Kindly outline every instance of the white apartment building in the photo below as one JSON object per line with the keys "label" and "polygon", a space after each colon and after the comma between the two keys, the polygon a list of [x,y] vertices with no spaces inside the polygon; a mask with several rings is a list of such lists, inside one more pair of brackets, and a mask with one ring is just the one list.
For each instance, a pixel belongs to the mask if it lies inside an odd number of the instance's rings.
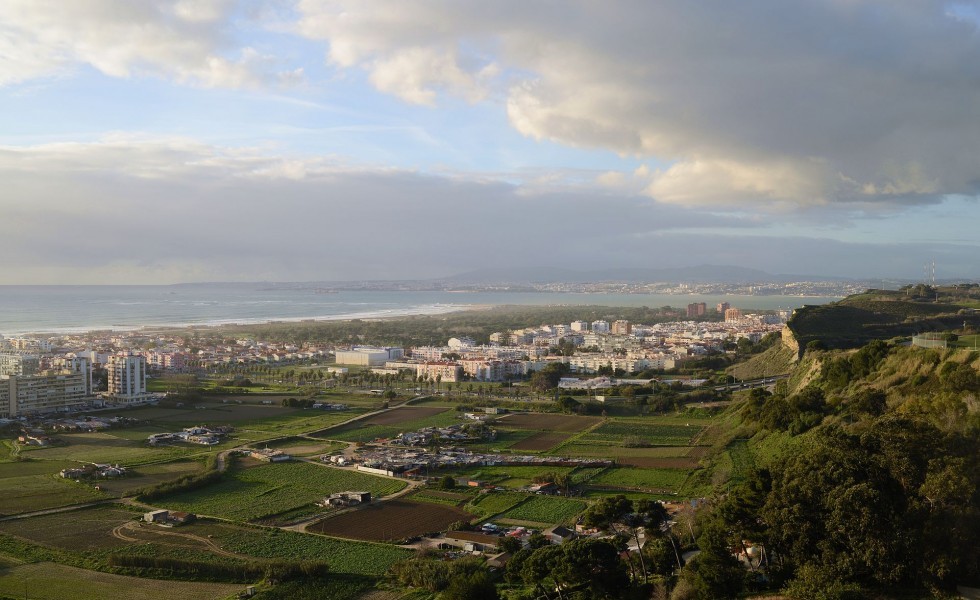
{"label": "white apartment building", "polygon": [[108,380],[108,392],[107,396],[115,400],[125,402],[137,402],[147,400],[148,396],[146,390],[146,361],[143,356],[130,354],[116,354],[110,356],[107,364]]}
{"label": "white apartment building", "polygon": [[350,350],[344,351],[336,351],[335,356],[337,364],[366,366],[383,366],[387,361],[401,359],[404,354],[403,348],[391,347],[355,347]]}
{"label": "white apartment building", "polygon": [[17,352],[5,352],[0,354],[0,377],[4,376],[23,375],[33,375],[37,373],[40,367],[40,361],[37,355],[28,354]]}
{"label": "white apartment building", "polygon": [[610,325],[607,321],[603,320],[596,320],[591,323],[591,328],[592,332],[597,334],[608,333],[610,332]]}
{"label": "white apartment building", "polygon": [[571,330],[577,332],[589,332],[589,323],[580,320],[576,320],[570,324]]}
{"label": "white apartment building", "polygon": [[463,370],[461,365],[454,362],[439,361],[437,362],[427,362],[416,364],[416,376],[427,376],[429,380],[436,380],[438,378],[441,383],[457,382],[462,380]]}
{"label": "white apartment building", "polygon": [[0,379],[0,418],[8,418],[25,415],[54,412],[68,409],[86,403],[88,396],[84,375],[80,373],[51,373],[47,374],[19,376],[15,375]]}

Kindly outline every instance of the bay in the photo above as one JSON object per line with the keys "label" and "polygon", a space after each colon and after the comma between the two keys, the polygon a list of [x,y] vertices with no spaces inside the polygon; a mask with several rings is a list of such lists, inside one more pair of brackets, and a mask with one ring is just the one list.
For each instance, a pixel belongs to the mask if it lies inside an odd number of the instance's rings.
{"label": "bay", "polygon": [[408,315],[433,314],[497,305],[575,305],[683,307],[692,302],[706,302],[710,308],[723,301],[742,309],[792,309],[807,304],[822,304],[838,299],[831,297],[696,295],[488,291],[472,292],[428,291],[329,291],[310,286],[288,286],[264,283],[237,284],[197,284],[146,286],[0,286],[0,334],[8,336],[32,332],[68,333],[96,330],[127,330],[156,326],[180,326],[362,318],[384,318]]}

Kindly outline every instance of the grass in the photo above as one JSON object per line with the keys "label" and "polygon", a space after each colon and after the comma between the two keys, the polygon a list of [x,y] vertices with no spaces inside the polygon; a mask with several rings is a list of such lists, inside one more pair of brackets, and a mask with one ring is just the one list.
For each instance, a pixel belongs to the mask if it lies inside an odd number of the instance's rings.
{"label": "grass", "polygon": [[531,496],[524,502],[503,513],[500,517],[513,520],[553,524],[568,522],[576,515],[584,510],[586,506],[584,502],[564,498],[545,496]]}
{"label": "grass", "polygon": [[201,489],[166,497],[155,502],[163,507],[236,520],[248,521],[309,506],[310,513],[316,512],[315,502],[332,493],[350,490],[368,490],[376,497],[393,493],[405,487],[405,482],[355,472],[301,462],[266,464],[252,468],[235,467],[219,482]]}
{"label": "grass", "polygon": [[646,420],[623,420],[609,420],[577,440],[581,442],[610,442],[619,445],[625,437],[634,437],[652,445],[674,446],[687,444],[703,428],[696,423],[671,424]]}
{"label": "grass", "polygon": [[6,477],[0,483],[0,514],[15,514],[100,500],[108,498],[106,494],[96,491],[92,485],[65,480],[54,474]]}
{"label": "grass", "polygon": [[129,600],[157,600],[164,597],[180,598],[184,600],[213,600],[217,598],[224,598],[243,590],[245,586],[240,584],[201,583],[167,580],[157,580],[108,574],[52,563],[43,562],[16,566],[0,571],[0,595],[11,598],[29,597],[35,600],[103,600],[107,598],[125,598]]}

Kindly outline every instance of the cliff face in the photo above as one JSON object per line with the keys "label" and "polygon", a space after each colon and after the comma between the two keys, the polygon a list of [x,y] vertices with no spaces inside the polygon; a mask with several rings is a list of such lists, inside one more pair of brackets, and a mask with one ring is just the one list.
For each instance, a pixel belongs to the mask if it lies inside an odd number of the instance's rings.
{"label": "cliff face", "polygon": [[782,344],[793,352],[793,362],[798,361],[802,355],[802,351],[799,343],[795,335],[789,326],[785,325],[782,330],[781,337]]}

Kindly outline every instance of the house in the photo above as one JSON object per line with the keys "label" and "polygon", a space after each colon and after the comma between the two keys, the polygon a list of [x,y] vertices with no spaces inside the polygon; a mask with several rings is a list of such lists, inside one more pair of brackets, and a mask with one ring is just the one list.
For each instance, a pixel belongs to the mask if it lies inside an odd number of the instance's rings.
{"label": "house", "polygon": [[552,495],[556,495],[560,489],[556,484],[550,482],[541,483],[532,485],[527,490],[535,494]]}
{"label": "house", "polygon": [[467,531],[451,531],[446,533],[443,542],[447,545],[452,547],[461,548],[466,551],[471,552],[495,551],[499,542],[502,537],[499,536]]}
{"label": "house", "polygon": [[490,557],[486,562],[486,565],[491,568],[496,568],[500,569],[505,568],[510,559],[512,555],[508,552],[504,552]]}
{"label": "house", "polygon": [[563,526],[559,525],[550,532],[549,537],[552,544],[560,544],[566,541],[574,538],[577,534],[573,531]]}
{"label": "house", "polygon": [[144,514],[144,521],[150,523],[161,523],[166,522],[169,516],[169,510],[156,510]]}
{"label": "house", "polygon": [[174,512],[170,514],[168,521],[174,525],[182,525],[190,523],[196,521],[196,516],[194,513],[182,512]]}
{"label": "house", "polygon": [[329,506],[339,507],[352,506],[371,502],[371,493],[364,491],[347,491],[333,494],[325,498],[317,504],[324,507]]}

